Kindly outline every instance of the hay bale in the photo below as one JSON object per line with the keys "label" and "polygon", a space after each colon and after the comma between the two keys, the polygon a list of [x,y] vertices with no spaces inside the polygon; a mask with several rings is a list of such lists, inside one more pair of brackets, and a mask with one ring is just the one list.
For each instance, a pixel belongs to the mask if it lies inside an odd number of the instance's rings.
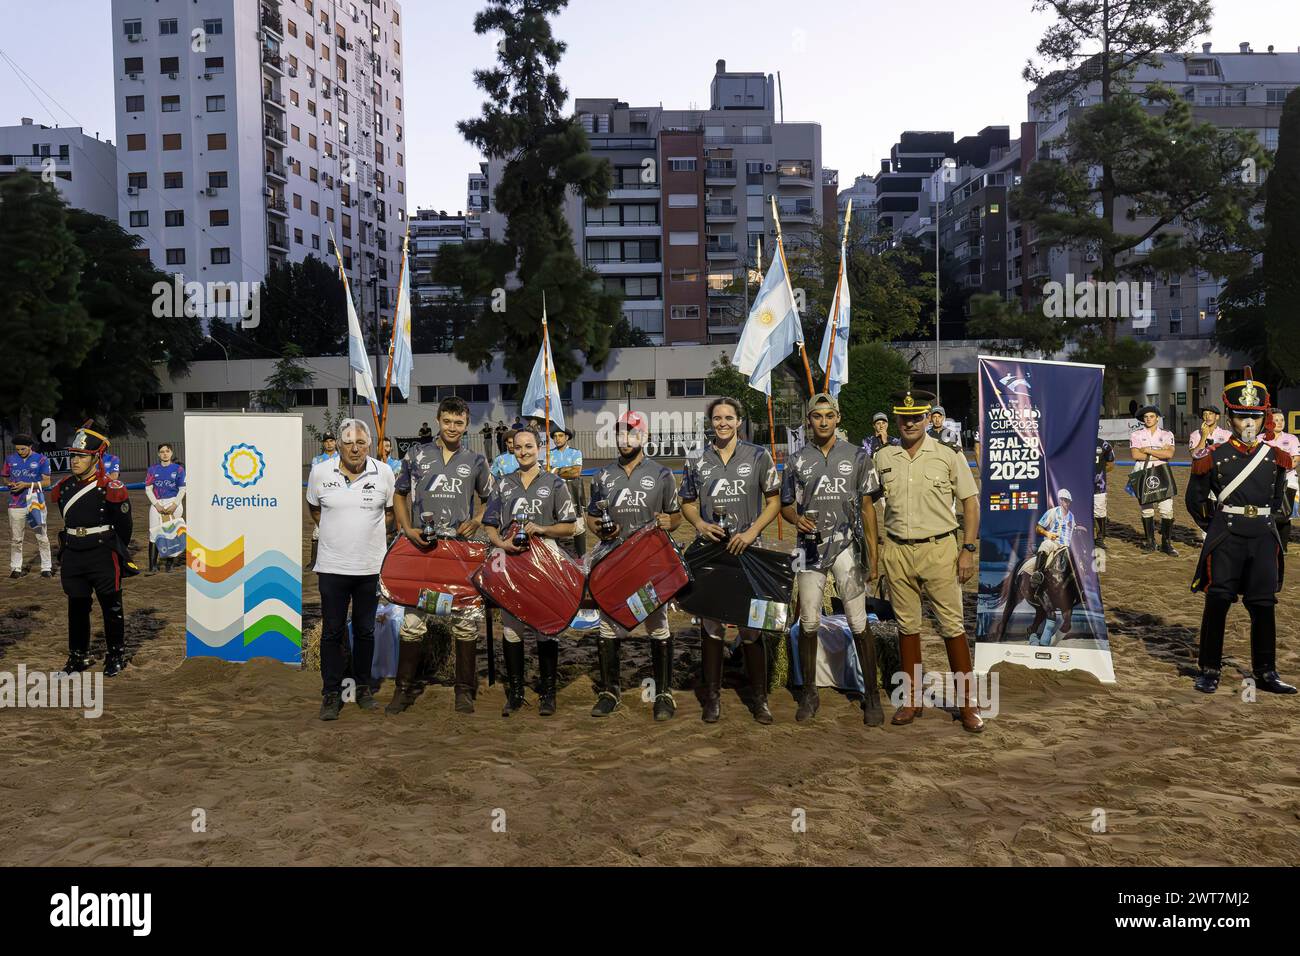
{"label": "hay bale", "polygon": [[302,633],[302,670],[320,672],[320,643],[323,630],[322,624],[319,622]]}

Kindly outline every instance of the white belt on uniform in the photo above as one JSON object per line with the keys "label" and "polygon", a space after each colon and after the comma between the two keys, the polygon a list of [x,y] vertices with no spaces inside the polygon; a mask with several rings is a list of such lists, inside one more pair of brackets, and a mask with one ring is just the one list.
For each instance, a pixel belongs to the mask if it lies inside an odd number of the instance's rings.
{"label": "white belt on uniform", "polygon": [[77,537],[81,537],[113,530],[112,525],[100,525],[102,526],[70,528],[66,529],[67,533]]}
{"label": "white belt on uniform", "polygon": [[1221,505],[1220,510],[1226,514],[1241,515],[1250,517],[1261,516],[1269,516],[1270,512],[1268,508],[1251,505],[1241,506]]}

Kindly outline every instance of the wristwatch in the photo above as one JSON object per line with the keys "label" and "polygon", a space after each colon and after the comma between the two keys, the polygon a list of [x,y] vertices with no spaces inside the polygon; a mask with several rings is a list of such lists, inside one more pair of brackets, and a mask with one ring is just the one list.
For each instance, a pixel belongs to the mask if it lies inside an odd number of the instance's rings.
{"label": "wristwatch", "polygon": [[973,543],[964,543],[962,546],[962,550],[974,553],[978,550],[977,545]]}

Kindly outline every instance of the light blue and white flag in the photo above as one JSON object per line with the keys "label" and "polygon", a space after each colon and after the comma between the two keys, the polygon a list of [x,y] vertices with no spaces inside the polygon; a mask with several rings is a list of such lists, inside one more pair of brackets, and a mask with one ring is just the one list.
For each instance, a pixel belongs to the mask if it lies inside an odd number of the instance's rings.
{"label": "light blue and white flag", "polygon": [[828,318],[819,355],[819,365],[823,372],[827,372],[828,354],[831,350],[832,330],[834,326],[834,344],[832,362],[833,368],[829,369],[828,389],[831,394],[837,397],[843,384],[848,381],[848,360],[851,305],[846,265],[846,252],[842,244],[838,289],[832,313]]}
{"label": "light blue and white flag", "polygon": [[758,292],[737,345],[733,361],[739,371],[749,376],[750,386],[771,396],[771,373],[803,340],[802,328],[793,294],[784,265],[784,258],[778,250]]}
{"label": "light blue and white flag", "polygon": [[397,305],[394,317],[394,338],[392,358],[391,384],[395,387],[408,399],[411,395],[411,381],[413,370],[413,361],[409,259],[407,241],[404,239]]}
{"label": "light blue and white flag", "polygon": [[549,428],[566,428],[554,361],[550,349],[545,302],[542,319],[543,340],[522,401],[521,416],[548,419],[547,403],[549,394]]}
{"label": "light blue and white flag", "polygon": [[341,279],[344,285],[347,309],[349,367],[352,373],[352,384],[356,394],[370,402],[374,408],[378,409],[379,403],[359,321],[339,250],[331,229],[330,242],[334,249]]}

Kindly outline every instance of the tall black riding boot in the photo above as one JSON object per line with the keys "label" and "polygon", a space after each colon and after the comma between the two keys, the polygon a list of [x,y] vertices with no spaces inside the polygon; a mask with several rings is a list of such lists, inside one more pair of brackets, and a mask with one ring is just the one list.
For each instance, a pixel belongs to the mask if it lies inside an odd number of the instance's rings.
{"label": "tall black riding boot", "polygon": [[1162,518],[1160,523],[1161,537],[1161,545],[1160,550],[1165,554],[1172,556],[1178,556],[1179,552],[1171,545],[1171,536],[1173,524],[1173,518]]}
{"label": "tall black riding boot", "polygon": [[68,597],[68,634],[69,656],[62,670],[68,674],[86,670],[90,663],[89,651],[90,643],[90,614],[93,602],[90,597],[82,598]]}
{"label": "tall black riding boot", "polygon": [[1251,642],[1252,670],[1257,690],[1278,694],[1296,694],[1297,688],[1282,681],[1276,669],[1276,625],[1274,605],[1260,605],[1248,604],[1247,608],[1251,621]]}
{"label": "tall black riding boot", "polygon": [[157,572],[159,559],[157,547],[154,541],[150,541],[148,545],[148,572]]}
{"label": "tall black riding boot", "polygon": [[877,666],[875,636],[868,630],[863,633],[853,633],[853,639],[863,673],[864,683],[864,724],[870,726],[881,726],[884,722],[883,710],[880,701],[880,683]]}
{"label": "tall black riding boot", "polygon": [[601,685],[597,700],[591,711],[592,717],[607,717],[621,706],[620,663],[620,638],[599,638],[598,643],[598,658]]}
{"label": "tall black riding boot", "polygon": [[396,715],[401,713],[412,705],[415,699],[415,689],[423,648],[421,641],[402,641],[399,645],[399,656],[393,698],[384,710],[387,715]]}
{"label": "tall black riding boot", "polygon": [[765,725],[772,724],[774,719],[769,707],[767,697],[768,692],[767,655],[765,640],[761,637],[757,641],[742,644],[746,672],[749,680],[751,696],[751,711],[756,721]]}
{"label": "tall black riding boot", "polygon": [[1095,547],[1105,549],[1105,545],[1108,518],[1104,517],[1099,517],[1095,519],[1096,528],[1095,531]]}
{"label": "tall black riding boot", "polygon": [[538,694],[539,700],[539,716],[545,717],[552,716],[556,710],[557,679],[558,671],[558,640],[538,640],[537,645],[539,672]]}
{"label": "tall black riding boot", "polygon": [[671,692],[673,653],[673,640],[671,636],[663,640],[650,639],[652,666],[655,689],[655,697],[653,707],[653,713],[655,721],[667,721],[675,715],[675,702]]}
{"label": "tall black riding boot", "polygon": [[121,591],[102,593],[97,595],[103,616],[107,651],[105,656],[104,673],[105,677],[114,677],[126,668],[128,661],[125,645],[124,610]]}
{"label": "tall black riding boot", "polygon": [[1199,637],[1200,647],[1198,663],[1200,670],[1194,684],[1195,689],[1204,693],[1213,694],[1219,685],[1226,617],[1231,603],[1225,599],[1206,595]]}
{"label": "tall black riding boot", "polygon": [[505,701],[502,711],[502,717],[507,717],[524,706],[524,649],[522,641],[504,641],[503,654],[505,669],[505,679],[504,683]]}
{"label": "tall black riding boot", "polygon": [[815,716],[819,708],[819,698],[816,679],[817,673],[817,657],[819,644],[818,635],[814,633],[810,634],[801,627],[799,637],[798,653],[802,682],[801,694],[795,720],[802,722]]}
{"label": "tall black riding boot", "polygon": [[701,656],[702,720],[706,722],[717,722],[720,718],[720,701],[723,658],[723,641],[719,638],[714,638],[702,633],[701,644]]}
{"label": "tall black riding boot", "polygon": [[475,692],[477,688],[477,641],[455,639],[455,711],[461,713],[473,713]]}
{"label": "tall black riding boot", "polygon": [[1144,540],[1140,547],[1143,552],[1154,552],[1156,549],[1155,536],[1155,521],[1154,517],[1142,517]]}

